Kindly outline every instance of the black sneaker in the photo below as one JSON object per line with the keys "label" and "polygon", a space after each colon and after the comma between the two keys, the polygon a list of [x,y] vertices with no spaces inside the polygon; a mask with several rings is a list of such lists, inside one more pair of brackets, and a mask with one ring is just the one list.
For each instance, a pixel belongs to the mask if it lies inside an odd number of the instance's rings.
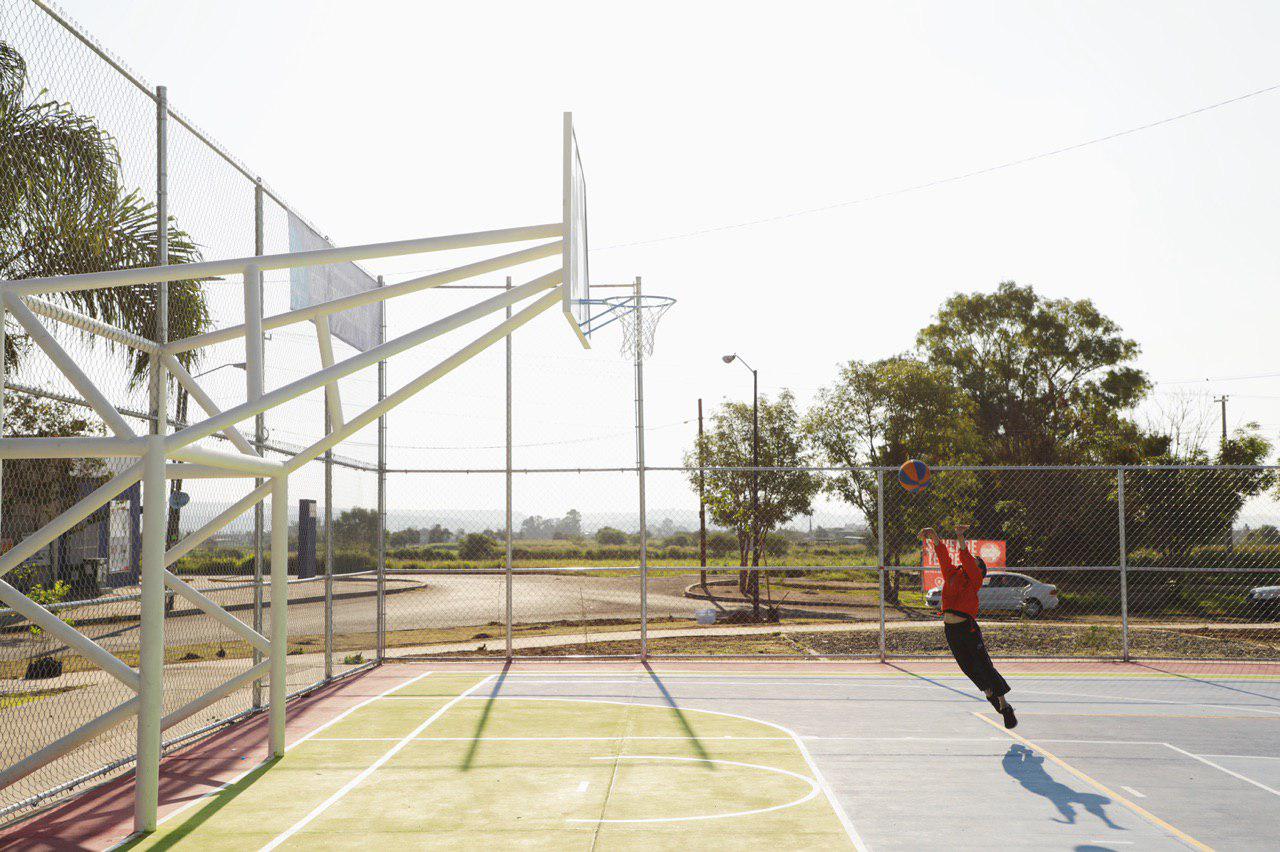
{"label": "black sneaker", "polygon": [[994,696],[987,696],[987,699],[989,702],[997,712],[1001,712],[1000,699],[999,697],[992,695]]}
{"label": "black sneaker", "polygon": [[1011,729],[1017,726],[1018,722],[1012,706],[1006,703],[1004,709],[1000,711],[1004,719],[1004,725],[1006,729]]}

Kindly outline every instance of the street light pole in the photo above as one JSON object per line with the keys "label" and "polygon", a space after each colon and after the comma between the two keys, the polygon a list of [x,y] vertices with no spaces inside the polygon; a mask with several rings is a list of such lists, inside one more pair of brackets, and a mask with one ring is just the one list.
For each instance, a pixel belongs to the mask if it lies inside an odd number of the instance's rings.
{"label": "street light pole", "polygon": [[[759,551],[761,544],[759,537],[759,499],[758,481],[759,471],[758,396],[758,373],[755,369],[751,369],[753,377],[753,434],[752,441],[753,445],[752,456],[753,471],[752,476],[752,496],[753,542],[753,553],[752,564],[754,568],[759,566]],[[754,582],[758,582],[758,578],[754,578]]]}
{"label": "street light pole", "polygon": [[[759,552],[762,545],[760,538],[759,499],[759,476],[758,381],[758,371],[750,366],[739,354],[724,355],[722,359],[727,365],[737,360],[753,374],[753,396],[752,453],[751,536],[752,568],[759,568]],[[758,574],[753,573],[751,583],[753,607],[753,612],[757,617],[759,611]]]}

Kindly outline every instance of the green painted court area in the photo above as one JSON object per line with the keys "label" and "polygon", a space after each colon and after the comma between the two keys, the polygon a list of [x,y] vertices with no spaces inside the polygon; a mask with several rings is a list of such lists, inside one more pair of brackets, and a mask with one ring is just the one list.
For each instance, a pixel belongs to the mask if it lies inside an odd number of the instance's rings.
{"label": "green painted court area", "polygon": [[359,706],[292,744],[283,758],[257,768],[215,795],[196,800],[164,821],[157,832],[125,848],[273,849],[445,847],[458,848],[675,849],[710,840],[715,847],[846,848],[852,843],[803,744],[787,728],[714,711],[629,703],[624,699],[503,697],[500,675],[429,673]]}

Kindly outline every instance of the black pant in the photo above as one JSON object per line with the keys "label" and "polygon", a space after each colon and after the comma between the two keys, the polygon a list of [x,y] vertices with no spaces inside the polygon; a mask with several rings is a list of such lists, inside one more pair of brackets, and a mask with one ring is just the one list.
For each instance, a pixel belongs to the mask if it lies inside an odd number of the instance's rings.
{"label": "black pant", "polygon": [[984,693],[989,692],[994,696],[1001,696],[1010,692],[1010,687],[995,667],[987,651],[980,628],[975,620],[969,618],[962,622],[943,624],[948,645],[957,663],[966,676]]}

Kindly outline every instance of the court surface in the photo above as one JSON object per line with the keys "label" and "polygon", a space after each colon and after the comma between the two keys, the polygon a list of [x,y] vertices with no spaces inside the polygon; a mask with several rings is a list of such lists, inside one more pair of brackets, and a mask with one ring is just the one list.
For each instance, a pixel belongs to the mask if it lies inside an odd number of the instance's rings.
{"label": "court surface", "polygon": [[[1261,665],[1205,673],[1206,665],[1005,664],[1022,724],[1007,733],[990,707],[949,664],[767,666],[672,663],[643,664],[388,665],[295,713],[285,758],[262,765],[260,742],[247,746],[234,730],[165,763],[163,822],[155,836],[125,842],[125,848],[275,849],[396,847],[610,849],[740,848],[831,849],[835,848],[1264,849],[1280,844],[1280,670]],[[106,848],[109,829],[75,845]],[[81,812],[102,815],[87,801]]]}

